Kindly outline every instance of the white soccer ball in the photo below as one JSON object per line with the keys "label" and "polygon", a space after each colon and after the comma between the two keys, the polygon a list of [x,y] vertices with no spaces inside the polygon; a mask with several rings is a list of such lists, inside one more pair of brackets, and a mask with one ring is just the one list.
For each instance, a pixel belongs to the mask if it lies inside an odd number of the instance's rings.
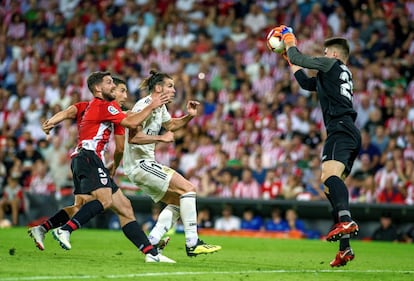
{"label": "white soccer ball", "polygon": [[285,51],[285,46],[284,42],[281,37],[280,33],[278,32],[274,29],[273,29],[268,33],[267,38],[267,47],[273,52],[281,54],[282,53]]}

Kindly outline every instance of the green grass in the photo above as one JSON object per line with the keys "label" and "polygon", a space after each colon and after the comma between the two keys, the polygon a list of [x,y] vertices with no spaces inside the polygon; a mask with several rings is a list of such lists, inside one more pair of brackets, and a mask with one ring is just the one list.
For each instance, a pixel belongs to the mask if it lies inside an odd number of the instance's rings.
{"label": "green grass", "polygon": [[[201,237],[208,242],[222,245],[223,249],[217,253],[189,259],[185,254],[183,235],[174,235],[164,254],[176,260],[178,264],[144,264],[144,258],[124,236],[122,232],[104,230],[82,229],[72,234],[72,251],[63,251],[48,233],[45,243],[46,249],[42,252],[37,249],[32,241],[27,235],[25,228],[11,228],[9,229],[0,229],[0,281],[29,280],[156,280],[204,281],[281,280],[285,281],[296,280],[362,280],[367,281],[394,280],[414,280],[414,245],[404,244],[355,241],[352,245],[356,255],[355,260],[340,268],[330,268],[329,263],[336,253],[339,244],[316,240],[288,240],[221,237]],[[15,255],[8,254],[11,248],[15,249]]]}

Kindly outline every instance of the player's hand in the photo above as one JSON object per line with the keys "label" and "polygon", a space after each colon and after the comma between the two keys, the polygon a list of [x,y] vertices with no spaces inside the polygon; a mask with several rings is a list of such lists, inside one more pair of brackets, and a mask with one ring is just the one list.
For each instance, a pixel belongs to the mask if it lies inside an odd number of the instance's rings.
{"label": "player's hand", "polygon": [[162,136],[161,134],[162,140],[162,141],[166,143],[173,142],[174,142],[175,138],[174,140],[174,133],[170,131],[165,132]]}
{"label": "player's hand", "polygon": [[42,129],[45,133],[46,134],[48,135],[50,131],[50,130],[54,128],[54,125],[49,123],[49,120],[46,120],[42,125]]}
{"label": "player's hand", "polygon": [[187,102],[187,110],[188,114],[192,116],[196,116],[197,114],[197,108],[200,103],[197,101],[191,101],[191,100]]}
{"label": "player's hand", "polygon": [[282,25],[278,28],[281,28],[282,39],[286,45],[287,46],[295,46],[296,44],[296,38],[294,34],[293,33],[293,29],[290,27],[284,26],[286,25]]}
{"label": "player's hand", "polygon": [[159,95],[152,95],[152,100],[151,105],[153,109],[157,108],[169,102],[169,98],[170,99],[168,95],[162,93]]}

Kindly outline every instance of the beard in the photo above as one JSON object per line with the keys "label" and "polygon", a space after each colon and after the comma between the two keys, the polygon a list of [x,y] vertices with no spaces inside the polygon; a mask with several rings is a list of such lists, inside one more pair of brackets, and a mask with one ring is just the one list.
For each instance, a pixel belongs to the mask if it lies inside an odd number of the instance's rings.
{"label": "beard", "polygon": [[102,92],[102,95],[104,99],[108,101],[111,101],[115,100],[115,96],[111,93],[113,92]]}

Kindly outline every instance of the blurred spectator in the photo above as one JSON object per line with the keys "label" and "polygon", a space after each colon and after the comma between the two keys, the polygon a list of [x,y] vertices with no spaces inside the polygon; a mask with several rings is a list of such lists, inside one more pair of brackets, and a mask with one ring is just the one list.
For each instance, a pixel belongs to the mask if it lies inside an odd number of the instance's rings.
{"label": "blurred spectator", "polygon": [[377,203],[387,203],[400,204],[404,204],[405,202],[404,197],[401,191],[400,192],[400,187],[399,185],[394,183],[392,178],[388,177],[385,179],[384,188],[378,193],[377,198]]}
{"label": "blurred spectator", "polygon": [[[106,34],[106,27],[104,23],[99,16],[98,12],[94,8],[91,12],[90,10],[89,13],[90,18],[88,23],[86,24],[85,29],[85,35],[87,39],[92,40],[95,32],[97,33],[98,39],[102,39],[105,38]],[[142,17],[138,17],[138,19],[140,18]]]}
{"label": "blurred spectator", "polygon": [[228,169],[224,169],[220,171],[219,170],[217,176],[215,176],[217,183],[216,189],[215,196],[222,198],[229,198],[233,197],[233,187],[235,183],[237,180]]}
{"label": "blurred spectator", "polygon": [[244,230],[261,230],[263,227],[263,220],[261,216],[257,215],[254,209],[248,207],[244,209],[241,222],[241,229]]}
{"label": "blurred spectator", "polygon": [[283,198],[286,199],[290,200],[294,200],[298,197],[297,196],[303,193],[304,189],[301,179],[302,173],[300,169],[296,168],[294,172],[294,173],[287,175],[287,179],[282,185]]}
{"label": "blurred spectator", "polygon": [[46,162],[49,166],[49,172],[51,176],[56,187],[56,193],[64,192],[62,189],[72,185],[70,167],[69,162],[70,164],[67,148],[64,146],[63,141],[60,136],[56,135],[50,139],[51,144],[45,149],[44,154],[44,158]]}
{"label": "blurred spectator", "polygon": [[27,186],[28,182],[30,179],[32,172],[32,170],[35,165],[39,160],[43,160],[43,157],[37,149],[36,149],[34,141],[31,139],[27,139],[29,140],[26,140],[24,149],[18,152],[16,156],[20,163],[22,168],[22,172],[21,183],[25,186]]}
{"label": "blurred spectator", "polygon": [[266,231],[272,231],[285,232],[289,230],[289,226],[287,222],[284,218],[281,211],[278,207],[273,207],[271,210],[271,217],[265,222],[264,226]]}
{"label": "blurred spectator", "polygon": [[116,48],[120,48],[124,47],[125,43],[128,33],[129,28],[128,24],[124,23],[123,20],[123,15],[121,10],[117,10],[119,11],[116,11],[111,22],[109,26],[109,35],[111,38],[111,45]]}
{"label": "blurred spectator", "polygon": [[5,214],[11,214],[12,221],[12,225],[18,225],[19,221],[19,213],[25,212],[24,196],[22,187],[19,183],[19,178],[13,175],[8,177],[7,182],[3,190],[3,194],[0,200],[0,221],[4,219]]}
{"label": "blurred spectator", "polygon": [[125,46],[126,50],[130,52],[131,54],[135,54],[139,52],[141,49],[144,42],[144,40],[141,40],[139,36],[139,32],[137,31],[135,31],[130,34],[127,37]]}
{"label": "blurred spectator", "polygon": [[250,169],[246,168],[242,170],[242,176],[241,180],[237,182],[234,186],[234,197],[236,198],[253,199],[257,199],[261,198],[261,189],[259,184],[253,177],[252,171]]}
{"label": "blurred spectator", "polygon": [[215,220],[214,229],[216,230],[229,232],[231,231],[240,230],[241,226],[241,219],[238,217],[233,215],[233,210],[231,205],[227,204],[223,207],[222,212],[220,217]]}
{"label": "blurred spectator", "polygon": [[277,173],[273,170],[267,170],[265,180],[261,187],[262,198],[266,200],[274,199],[283,197],[282,196],[282,183],[280,179],[276,174]]}
{"label": "blurred spectator", "polygon": [[387,182],[391,182],[391,185],[395,186],[397,185],[399,181],[399,177],[398,172],[397,173],[395,162],[396,162],[393,158],[389,158],[391,159],[386,160],[384,167],[380,169],[375,173],[374,177],[376,188],[376,192],[379,193],[383,191],[387,184]]}
{"label": "blurred spectator", "polygon": [[260,10],[260,6],[256,4],[251,4],[250,7],[249,11],[244,18],[243,22],[245,26],[251,29],[253,33],[258,33],[264,28],[267,26],[267,19],[265,14]]}
{"label": "blurred spectator", "polygon": [[28,182],[27,191],[26,193],[30,210],[28,213],[30,217],[30,220],[35,220],[45,216],[49,216],[56,212],[57,208],[57,203],[55,198],[55,194],[56,188],[52,178],[48,172],[46,164],[43,160],[40,160],[35,162],[32,168],[33,170],[32,174]]}
{"label": "blurred spectator", "polygon": [[296,211],[293,209],[289,209],[287,210],[286,211],[285,218],[288,225],[290,231],[298,231],[302,233],[305,233],[306,230],[304,222],[298,218]]}
{"label": "blurred spectator", "polygon": [[390,212],[386,212],[382,213],[379,221],[380,225],[374,231],[371,236],[372,240],[383,241],[393,241],[395,242],[399,240],[399,235],[397,227],[393,224],[392,216]]}
{"label": "blurred spectator", "polygon": [[351,189],[349,190],[350,198],[351,202],[375,203],[376,199],[376,193],[374,177],[374,173],[369,164],[369,159],[367,155],[363,155],[360,159],[356,161],[351,172],[350,176],[346,179],[347,185]]}
{"label": "blurred spectator", "polygon": [[369,159],[370,167],[373,171],[377,171],[379,167],[381,153],[378,147],[372,143],[371,138],[371,137],[367,131],[363,130],[361,132],[361,147],[358,158],[365,154],[368,155]]}
{"label": "blurred spectator", "polygon": [[7,27],[7,31],[6,35],[9,39],[13,40],[17,40],[24,39],[25,36],[27,31],[27,26],[25,21],[21,14],[17,12],[12,15],[11,20]]}
{"label": "blurred spectator", "polygon": [[212,217],[210,208],[207,206],[205,206],[200,209],[199,209],[197,217],[197,225],[199,229],[209,229],[214,227],[214,225]]}

